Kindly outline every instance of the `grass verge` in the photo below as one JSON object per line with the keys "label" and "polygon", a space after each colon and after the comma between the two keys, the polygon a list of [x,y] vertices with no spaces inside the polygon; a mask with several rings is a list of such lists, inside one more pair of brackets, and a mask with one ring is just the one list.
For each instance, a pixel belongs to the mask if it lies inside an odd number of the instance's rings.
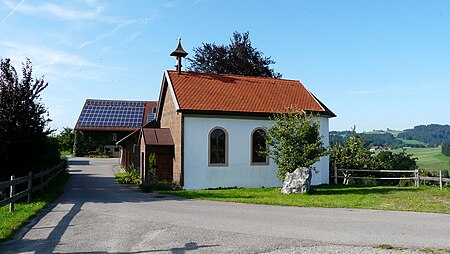
{"label": "grass verge", "polygon": [[298,195],[294,194],[290,195],[281,194],[279,188],[241,189],[190,190],[188,191],[161,191],[158,193],[180,196],[192,199],[197,199],[258,204],[289,206],[310,207],[343,208],[355,208],[385,210],[391,210],[442,213],[450,214],[450,189],[439,190],[438,188],[429,186],[421,186],[420,188],[410,187],[378,186],[362,186],[352,187],[341,185],[325,185],[313,187],[313,192],[309,195]]}
{"label": "grass verge", "polygon": [[395,250],[406,250],[406,248],[401,247],[397,246],[393,246],[388,244],[382,244],[380,245],[374,246],[374,248],[384,249]]}
{"label": "grass verge", "polygon": [[36,196],[33,198],[31,203],[15,203],[15,213],[9,213],[9,205],[4,206],[0,208],[0,241],[5,241],[9,239],[23,226],[27,224],[30,220],[36,216],[38,212],[58,198],[62,194],[64,190],[64,186],[70,176],[69,174],[60,174],[55,180],[50,183],[48,188],[44,190],[44,193]]}

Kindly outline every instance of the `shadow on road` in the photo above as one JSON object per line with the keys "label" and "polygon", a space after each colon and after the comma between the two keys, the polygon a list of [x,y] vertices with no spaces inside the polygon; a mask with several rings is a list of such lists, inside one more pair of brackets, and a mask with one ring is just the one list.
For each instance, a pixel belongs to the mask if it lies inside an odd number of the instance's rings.
{"label": "shadow on road", "polygon": [[[149,250],[141,251],[135,251],[125,252],[128,253],[134,254],[141,253],[146,253],[165,252],[169,252],[173,254],[184,254],[188,252],[189,251],[194,251],[203,248],[207,248],[221,246],[219,245],[199,245],[195,242],[187,242],[183,247],[166,249]],[[93,251],[94,252],[70,252],[70,254],[86,254],[90,253],[97,254],[116,254],[125,253],[123,252],[113,252],[101,251],[97,252]]]}
{"label": "shadow on road", "polygon": [[90,164],[89,160],[68,160],[68,165],[88,165]]}
{"label": "shadow on road", "polygon": [[[69,165],[73,166],[68,169],[71,176],[65,187],[64,194],[53,204],[44,212],[39,215],[37,219],[19,234],[18,239],[3,243],[0,243],[0,253],[4,253],[30,252],[38,254],[47,253],[53,253],[60,243],[62,238],[73,219],[81,210],[85,203],[136,203],[159,202],[168,200],[181,201],[187,201],[184,198],[159,194],[143,193],[135,186],[130,186],[119,184],[113,176],[112,178],[111,165],[104,165],[98,164],[98,161],[80,160],[69,160]],[[45,227],[33,228],[37,223],[55,208],[58,204],[63,205],[72,205],[70,209],[65,210],[66,214],[59,221],[57,225],[53,227]],[[183,247],[164,250],[155,250],[135,252],[129,253],[146,253],[162,251],[169,251],[172,253],[184,253],[189,250],[193,250],[201,248],[212,247],[207,245],[199,245],[193,242],[189,242]],[[38,239],[23,239],[26,234],[31,230],[40,229],[53,228],[47,237]],[[116,253],[114,252],[88,252],[91,253]],[[90,167],[84,167],[84,165],[90,165]],[[9,247],[4,250],[3,247]]]}

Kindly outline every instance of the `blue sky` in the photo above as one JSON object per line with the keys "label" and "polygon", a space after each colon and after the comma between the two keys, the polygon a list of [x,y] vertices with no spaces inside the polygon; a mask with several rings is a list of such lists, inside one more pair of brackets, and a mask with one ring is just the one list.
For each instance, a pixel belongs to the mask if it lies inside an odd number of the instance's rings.
{"label": "blue sky", "polygon": [[403,129],[428,123],[450,124],[450,1],[264,1],[260,0],[236,1],[208,0],[136,1],[56,1],[0,0],[0,58],[10,58],[18,69],[27,56],[33,61],[35,77],[44,75],[49,87],[43,92],[42,101],[50,110],[51,127],[61,129],[66,126],[73,128],[86,98],[141,100],[157,100],[164,69],[174,69],[175,59],[168,55],[176,48],[177,38],[181,36],[184,49],[190,53],[203,42],[226,44],[234,31],[242,32],[249,31],[253,46],[277,62],[272,67],[287,79],[298,79],[339,116],[330,120],[330,130],[346,130],[356,125],[358,131],[370,131],[374,129]]}

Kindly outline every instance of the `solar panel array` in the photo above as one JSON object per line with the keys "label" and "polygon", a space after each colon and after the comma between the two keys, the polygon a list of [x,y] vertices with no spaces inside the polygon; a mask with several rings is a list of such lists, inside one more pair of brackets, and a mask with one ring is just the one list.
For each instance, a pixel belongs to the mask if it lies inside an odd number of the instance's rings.
{"label": "solar panel array", "polygon": [[147,122],[150,122],[155,119],[155,114],[153,113],[149,113],[147,116]]}
{"label": "solar panel array", "polygon": [[145,102],[131,101],[113,101],[87,100],[78,121],[78,126],[89,127],[130,127],[137,128],[141,127],[145,106]]}

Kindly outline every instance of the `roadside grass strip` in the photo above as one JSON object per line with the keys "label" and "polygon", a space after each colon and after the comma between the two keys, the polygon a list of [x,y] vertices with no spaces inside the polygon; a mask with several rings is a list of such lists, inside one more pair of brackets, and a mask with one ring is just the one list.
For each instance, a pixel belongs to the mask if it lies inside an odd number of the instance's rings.
{"label": "roadside grass strip", "polygon": [[26,202],[19,203],[15,203],[15,211],[12,213],[9,212],[9,205],[4,206],[0,208],[0,241],[5,241],[10,239],[21,227],[25,225],[38,214],[38,212],[54,201],[62,194],[64,190],[64,186],[70,176],[69,174],[63,173],[57,177],[50,183],[48,188],[44,189],[44,193],[38,195],[33,198],[31,203],[27,204]]}
{"label": "roadside grass strip", "polygon": [[374,248],[384,249],[397,250],[406,250],[406,248],[401,247],[397,246],[393,246],[388,244],[382,244],[380,245],[374,246]]}
{"label": "roadside grass strip", "polygon": [[247,189],[242,188],[228,189],[199,190],[179,191],[160,191],[157,193],[180,196],[192,199],[212,200],[217,201],[272,205],[310,207],[341,208],[352,208],[407,211],[422,212],[443,213],[450,214],[450,189],[439,190],[439,188],[430,186],[412,187],[380,186],[359,186],[355,187],[342,185],[324,185],[320,186],[314,186],[311,194],[306,195],[298,194],[292,194],[288,195],[280,193],[280,188],[269,188]]}

